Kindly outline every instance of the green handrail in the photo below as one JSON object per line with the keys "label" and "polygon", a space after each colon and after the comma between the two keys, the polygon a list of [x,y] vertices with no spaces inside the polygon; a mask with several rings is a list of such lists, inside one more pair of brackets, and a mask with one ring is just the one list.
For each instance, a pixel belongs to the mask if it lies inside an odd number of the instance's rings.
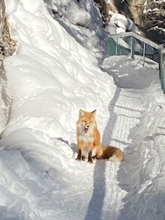
{"label": "green handrail", "polygon": [[163,45],[159,45],[133,32],[125,32],[127,33],[114,34],[109,37],[107,43],[107,52],[109,56],[118,55],[125,55],[129,56],[133,59],[135,59],[135,55],[138,55],[143,57],[143,64],[145,63],[145,59],[146,57],[158,63],[159,67],[159,74],[161,82],[161,87],[164,93],[165,93],[165,49]]}

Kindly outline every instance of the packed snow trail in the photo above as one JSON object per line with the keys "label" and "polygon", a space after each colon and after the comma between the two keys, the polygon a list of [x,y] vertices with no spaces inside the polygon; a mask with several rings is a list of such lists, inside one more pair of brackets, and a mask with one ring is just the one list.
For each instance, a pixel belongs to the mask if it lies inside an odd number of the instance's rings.
{"label": "packed snow trail", "polygon": [[[41,0],[35,1],[35,5],[23,0],[21,1],[7,1],[10,6],[8,12],[12,36],[17,43],[16,53],[11,57],[5,58],[4,63],[5,71],[1,79],[3,83],[1,96],[3,105],[2,112],[7,119],[2,126],[3,130],[0,143],[0,188],[1,192],[0,203],[0,219],[25,220],[103,220],[129,220],[141,219],[150,220],[164,220],[165,215],[164,200],[165,185],[164,148],[165,102],[164,95],[161,90],[157,67],[153,62],[146,66],[141,65],[140,61],[121,57],[106,58],[101,68],[107,72],[101,71],[96,58],[87,50],[76,42],[64,29],[61,25],[50,16]],[[80,108],[88,111],[97,109],[96,117],[102,138],[103,144],[112,144],[124,150],[126,160],[121,163],[112,163],[108,161],[97,161],[93,164],[75,161],[76,139],[76,123],[78,116],[78,112]]]}
{"label": "packed snow trail", "polygon": [[[111,141],[116,140],[124,145],[126,160],[125,162],[120,164],[117,174],[118,185],[120,190],[124,190],[126,195],[122,201],[124,205],[123,209],[121,209],[118,218],[110,218],[113,219],[125,220],[142,219],[148,220],[153,219],[165,220],[165,199],[164,195],[165,189],[164,183],[165,165],[165,152],[164,145],[165,137],[164,132],[165,118],[164,95],[160,88],[160,83],[158,71],[156,65],[149,60],[149,66],[146,61],[145,68],[140,64],[141,60],[135,61],[131,60],[127,60],[123,57],[115,61],[111,58],[104,61],[104,68],[113,75],[117,85],[123,88],[119,88],[111,108],[111,115],[115,116],[115,122],[110,123],[108,126],[115,128],[114,137],[112,136]],[[123,63],[119,67],[118,63]],[[148,67],[150,71],[146,71],[147,67]],[[125,88],[126,87],[130,87],[130,89]],[[133,87],[137,89],[131,89]],[[118,129],[122,127],[124,129]]]}

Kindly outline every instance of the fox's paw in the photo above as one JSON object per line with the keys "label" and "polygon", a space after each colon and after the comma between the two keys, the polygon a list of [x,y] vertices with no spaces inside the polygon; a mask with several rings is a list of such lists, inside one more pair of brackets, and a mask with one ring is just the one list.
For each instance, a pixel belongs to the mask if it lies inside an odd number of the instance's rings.
{"label": "fox's paw", "polygon": [[82,161],[80,160],[85,161],[85,157],[83,155],[81,158],[79,157],[76,158],[77,161]]}
{"label": "fox's paw", "polygon": [[92,158],[90,159],[88,159],[88,163],[91,163],[92,165],[93,161]]}
{"label": "fox's paw", "polygon": [[81,158],[78,157],[74,160],[81,161]]}
{"label": "fox's paw", "polygon": [[85,161],[85,157],[83,155],[82,157],[82,161]]}

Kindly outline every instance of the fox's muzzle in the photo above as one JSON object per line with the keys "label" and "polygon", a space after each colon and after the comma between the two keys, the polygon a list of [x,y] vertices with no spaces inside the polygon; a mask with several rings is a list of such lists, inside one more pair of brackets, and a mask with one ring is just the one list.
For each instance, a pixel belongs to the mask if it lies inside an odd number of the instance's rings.
{"label": "fox's muzzle", "polygon": [[85,126],[84,128],[84,132],[87,133],[89,129],[89,126]]}

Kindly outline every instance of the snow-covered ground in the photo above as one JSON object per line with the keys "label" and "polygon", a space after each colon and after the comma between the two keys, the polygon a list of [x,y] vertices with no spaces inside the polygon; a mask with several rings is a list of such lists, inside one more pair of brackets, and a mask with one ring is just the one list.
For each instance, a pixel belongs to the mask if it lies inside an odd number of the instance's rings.
{"label": "snow-covered ground", "polygon": [[[17,47],[14,55],[4,60],[4,69],[1,73],[1,89],[0,127],[1,131],[0,152],[0,220],[118,220],[165,220],[165,107],[165,98],[160,86],[157,64],[149,60],[144,65],[139,57],[135,60],[125,57],[106,57],[105,40],[100,38],[102,32],[106,36],[105,30],[93,29],[87,21],[90,28],[76,26],[66,19],[68,15],[64,14],[64,22],[53,19],[49,12],[52,7],[49,1],[36,0],[31,1],[21,0],[6,0],[7,12],[13,39],[17,42]],[[126,160],[120,164],[102,160],[92,164],[75,161],[76,141],[76,124],[79,108],[89,111],[97,109],[97,120],[103,143],[118,146],[124,151]],[[78,18],[79,22],[88,14],[89,21],[93,19],[94,12],[99,13],[90,1],[84,1],[86,6]],[[70,4],[68,0],[56,1],[61,8],[60,3]],[[77,1],[74,1],[74,11],[79,10]],[[105,59],[100,67],[98,60]],[[77,36],[75,41],[74,34]]]}

